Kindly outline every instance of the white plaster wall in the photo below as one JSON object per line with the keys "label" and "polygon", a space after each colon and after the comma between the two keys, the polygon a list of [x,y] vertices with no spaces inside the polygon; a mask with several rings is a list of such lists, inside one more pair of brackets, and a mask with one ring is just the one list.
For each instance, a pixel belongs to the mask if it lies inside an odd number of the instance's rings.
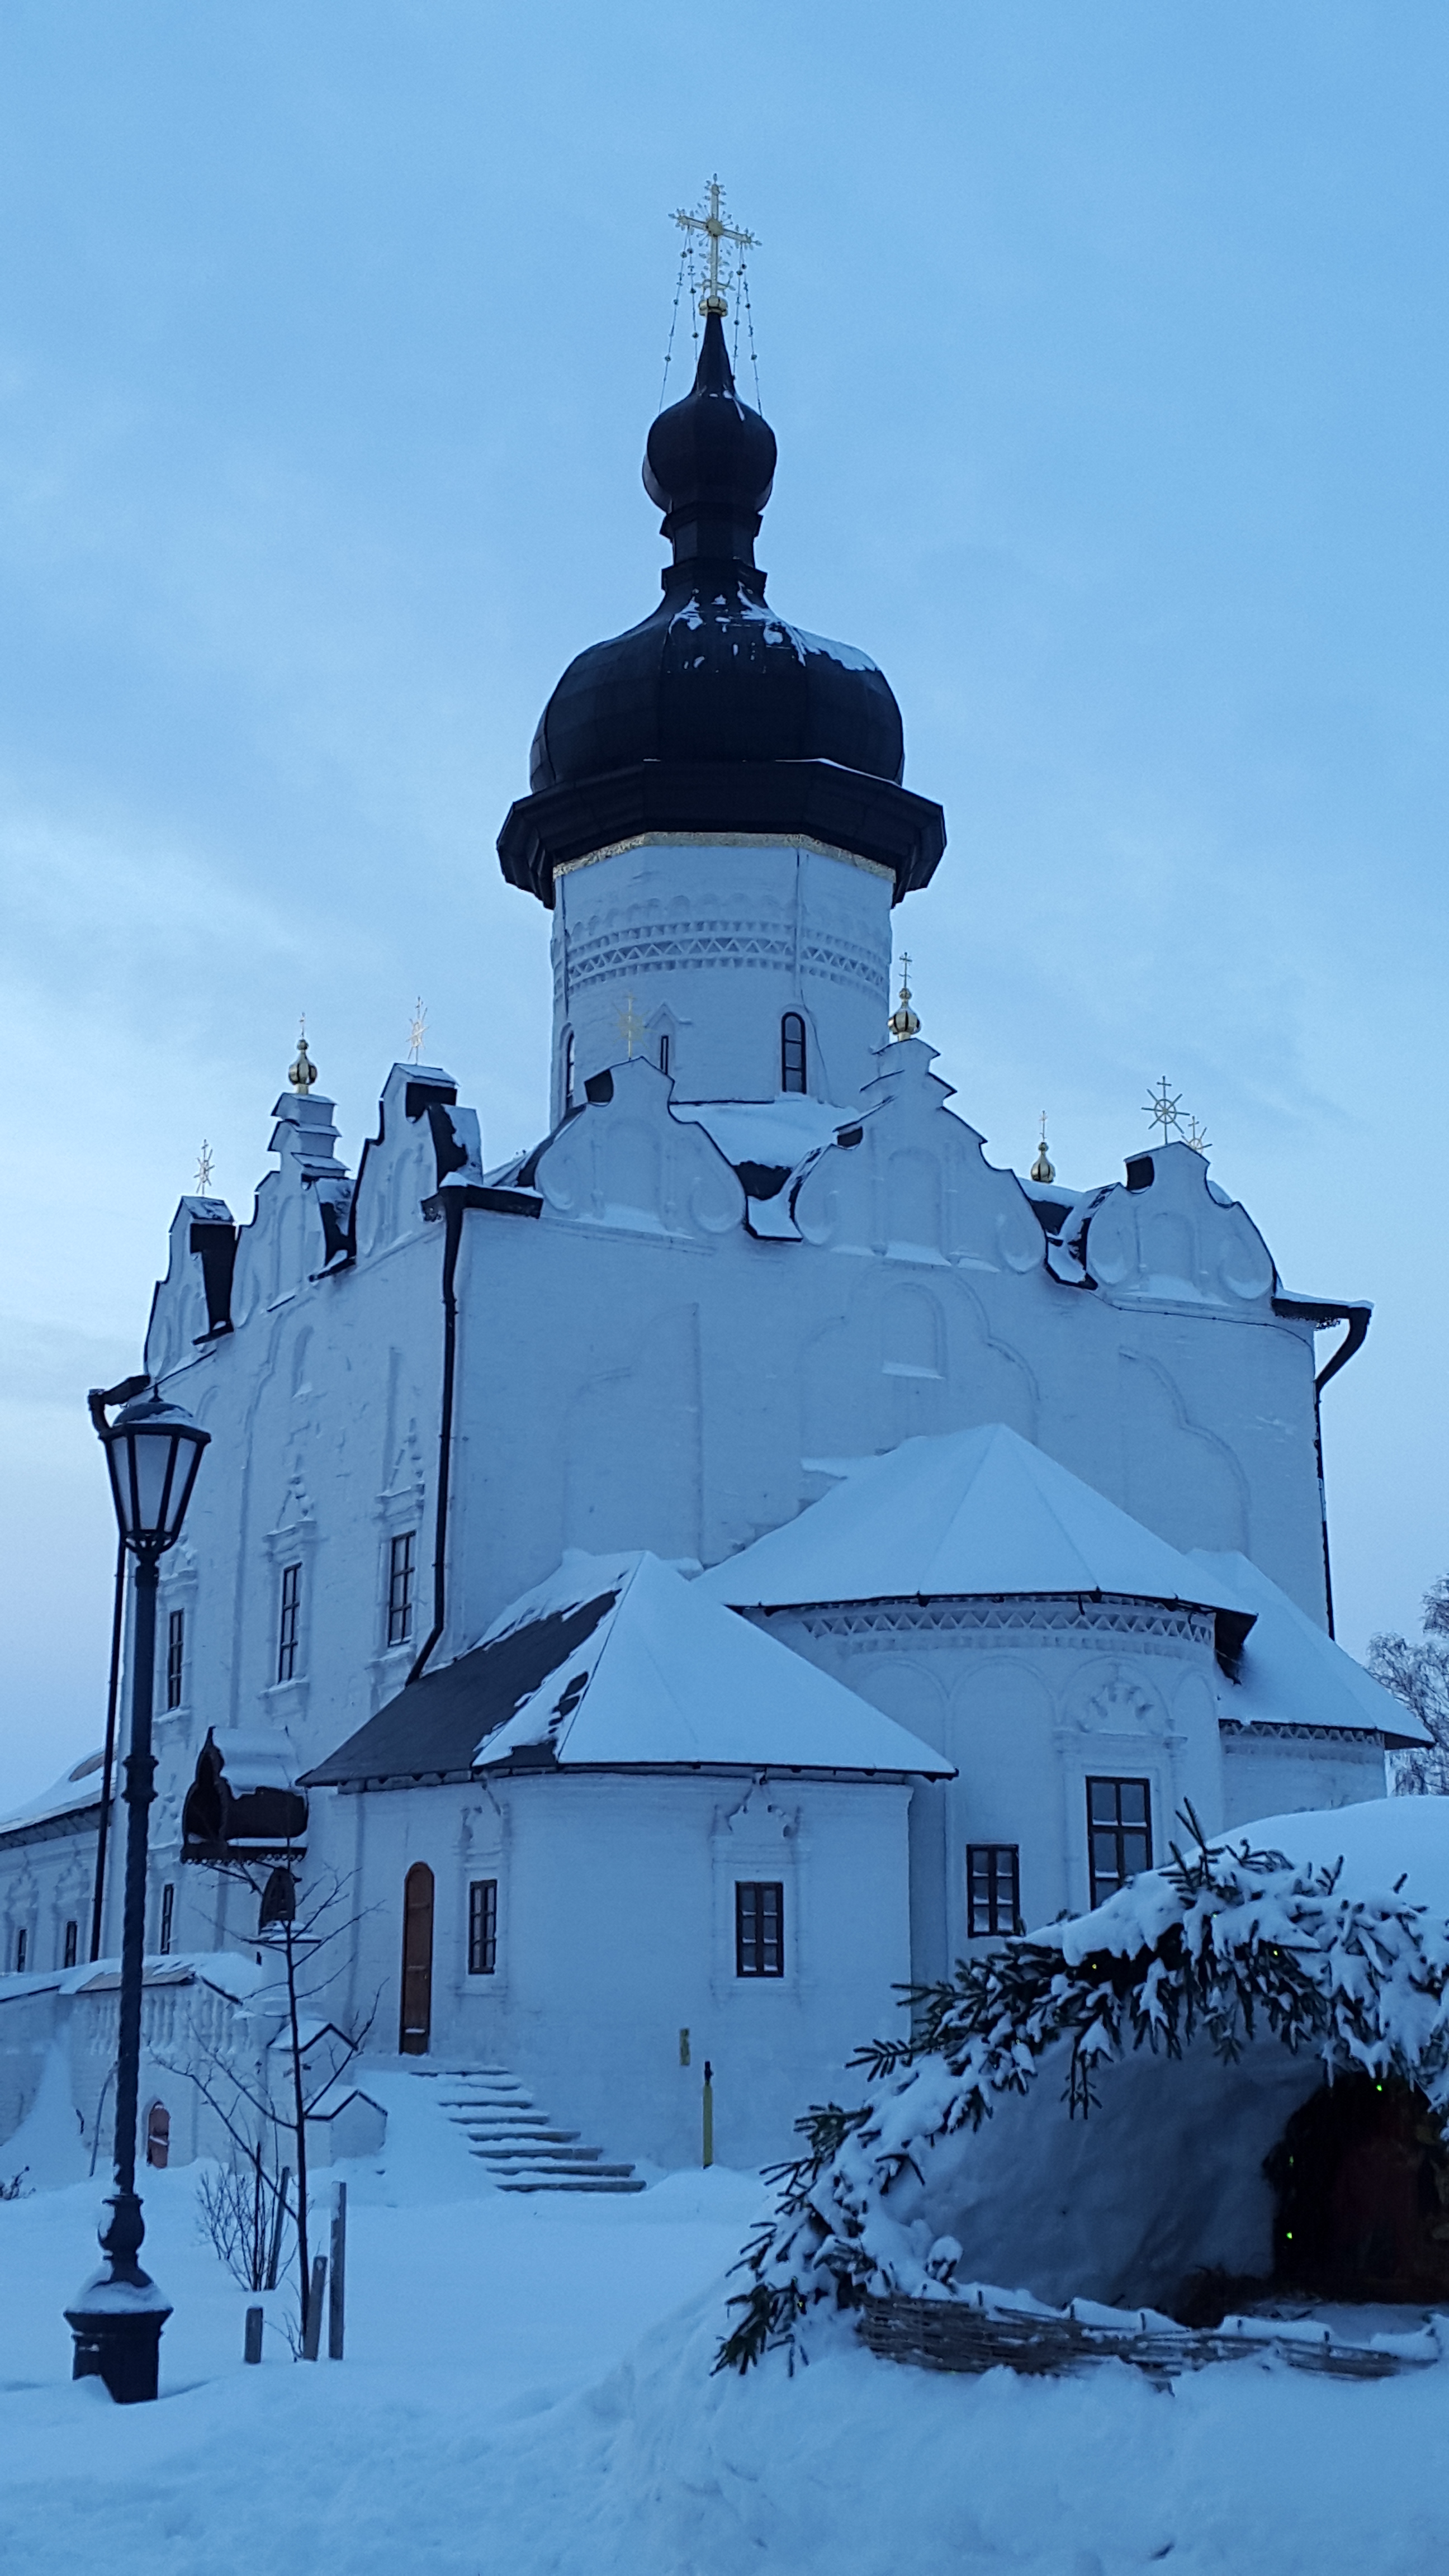
{"label": "white plaster wall", "polygon": [[[379,1993],[378,2047],[396,2048],[404,1875],[420,1859],[435,1873],[432,2057],[506,2064],[530,2086],[543,2110],[615,2155],[677,2166],[699,2159],[703,2063],[714,2066],[717,2159],[746,2167],[787,2152],[801,2107],[825,2093],[840,2097],[845,2061],[862,2038],[899,2027],[895,1986],[910,1970],[905,1850],[907,1791],[884,1784],[551,1775],[504,1781],[482,1798],[476,1786],[376,1793],[335,1802],[359,1810],[366,1882],[376,1907],[364,1930],[358,1993]],[[785,1888],[786,1975],[777,1980],[735,1976],[733,1886],[737,1879],[779,1879]],[[499,1879],[499,1968],[487,1978],[466,1975],[467,1883],[473,1876]],[[680,2030],[690,2032],[690,2066],[680,2065]]]}
{"label": "white plaster wall", "polygon": [[1373,1739],[1261,1736],[1245,1731],[1224,1738],[1224,1824],[1233,1825],[1310,1808],[1348,1805],[1383,1798],[1388,1792],[1384,1753]]}
{"label": "white plaster wall", "polygon": [[667,1032],[680,1098],[769,1100],[780,1090],[780,1022],[785,1011],[799,1010],[808,1022],[807,1089],[816,1098],[848,1104],[869,1077],[890,1007],[892,877],[887,869],[805,848],[676,841],[646,844],[566,869],[556,877],[554,925],[554,1117],[563,1115],[563,1033],[574,1031],[577,1099],[584,1079],[619,1060],[621,1016],[631,1001],[648,1034],[637,1046],[658,1061],[658,1037]]}
{"label": "white plaster wall", "polygon": [[912,1804],[913,1975],[940,1978],[968,1948],[964,1853],[971,1843],[1015,1843],[1020,1851],[1022,1913],[1027,1926],[1086,1909],[1091,1897],[1086,1832],[1086,1780],[1094,1776],[1142,1778],[1150,1783],[1155,1860],[1165,1858],[1187,1801],[1210,1832],[1226,1821],[1222,1757],[1212,1685],[1214,1662],[1208,1621],[1180,1622],[1198,1635],[1113,1634],[1108,1628],[997,1630],[987,1627],[888,1627],[886,1619],[926,1619],[913,1604],[813,1616],[792,1612],[755,1615],[756,1623],[930,1743],[956,1766],[956,1780],[917,1787]]}

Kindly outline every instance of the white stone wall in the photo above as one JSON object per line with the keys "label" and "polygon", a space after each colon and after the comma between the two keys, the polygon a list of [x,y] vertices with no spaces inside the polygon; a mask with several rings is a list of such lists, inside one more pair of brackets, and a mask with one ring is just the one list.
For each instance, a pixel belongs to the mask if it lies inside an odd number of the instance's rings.
{"label": "white stone wall", "polygon": [[[894,1986],[909,1976],[906,1789],[888,1784],[548,1775],[453,1787],[367,1793],[331,1802],[339,1850],[356,1853],[375,1909],[362,1928],[351,2012],[377,2009],[375,2044],[384,2053],[398,2046],[403,1880],[420,1860],[435,1876],[432,2057],[507,2065],[533,2088],[541,2109],[614,2154],[673,2166],[698,2161],[703,2063],[714,2066],[717,2159],[745,2167],[789,2152],[793,2123],[809,2100],[840,2095],[844,2062],[863,2036],[900,2027]],[[734,1885],[738,1879],[777,1881],[785,1887],[785,1975],[745,1980],[735,1974]],[[498,1966],[491,1976],[467,1971],[467,1887],[472,1878],[498,1880]],[[689,2066],[679,2062],[682,2030],[689,2031]]]}
{"label": "white stone wall", "polygon": [[807,1091],[817,1099],[848,1103],[868,1079],[890,1006],[892,877],[884,867],[803,847],[712,843],[685,835],[568,867],[555,877],[553,1117],[562,1117],[566,1032],[573,1034],[577,1101],[585,1078],[619,1061],[622,1017],[630,1003],[643,1026],[634,1048],[658,1064],[660,1037],[669,1039],[670,1066],[683,1100],[770,1100],[781,1090],[781,1018],[793,1009],[807,1022]]}
{"label": "white stone wall", "polygon": [[955,1781],[918,1786],[913,1796],[913,1975],[940,1978],[968,1950],[965,1857],[970,1844],[1016,1844],[1020,1852],[1022,1915],[1028,1927],[1090,1904],[1085,1785],[1089,1777],[1144,1778],[1150,1786],[1155,1860],[1186,1830],[1177,1820],[1188,1801],[1209,1832],[1227,1821],[1214,1687],[1213,1623],[1202,1614],[1121,1603],[1079,1603],[1073,1600],[1005,1604],[961,1603],[850,1605],[831,1610],[751,1614],[766,1633],[803,1654],[940,1751],[958,1768]]}

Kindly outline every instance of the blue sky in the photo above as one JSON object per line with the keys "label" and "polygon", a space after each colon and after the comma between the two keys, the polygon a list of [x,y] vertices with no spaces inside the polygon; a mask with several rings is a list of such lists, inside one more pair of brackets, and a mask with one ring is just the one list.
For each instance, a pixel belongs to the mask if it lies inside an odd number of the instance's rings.
{"label": "blue sky", "polygon": [[662,550],[638,473],[675,291],[674,209],[717,168],[760,243],[751,274],[762,392],[782,460],[760,550],[781,611],[873,652],[905,709],[909,783],[945,803],[952,842],[934,889],[897,916],[927,1033],[994,1160],[1025,1165],[1043,1104],[1060,1175],[1082,1186],[1113,1176],[1146,1134],[1140,1104],[1164,1070],[1212,1137],[1214,1176],[1250,1206],[1292,1286],[1377,1300],[1370,1343],[1325,1399],[1326,1449],[1342,1635],[1407,1624],[1449,1554],[1439,1350],[1446,838],[1445,264],[1449,19],[1439,7],[1123,0],[834,1],[704,10],[407,0],[9,0],[0,18],[0,974],[11,1070],[0,1263],[1,1536],[11,1606],[0,1644],[0,1799],[40,1785],[98,1736],[113,1532],[83,1389],[133,1366],[170,1213],[208,1136],[219,1189],[245,1213],[302,1009],[353,1160],[417,995],[497,1158],[542,1129],[548,1024],[545,917],[499,879],[492,847],[550,685],[576,649],[648,612]]}

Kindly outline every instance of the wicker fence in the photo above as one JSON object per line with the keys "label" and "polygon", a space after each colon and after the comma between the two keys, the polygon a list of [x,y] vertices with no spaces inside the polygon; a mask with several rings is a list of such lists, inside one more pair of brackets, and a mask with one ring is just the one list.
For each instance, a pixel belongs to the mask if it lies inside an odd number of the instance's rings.
{"label": "wicker fence", "polygon": [[1193,2330],[1145,2320],[1136,2331],[1084,2324],[1067,2312],[1045,2315],[987,2307],[959,2299],[933,2300],[891,2295],[867,2301],[860,2318],[860,2334],[870,2349],[882,2357],[941,2371],[979,2374],[1001,2365],[1030,2374],[1062,2374],[1108,2358],[1127,2362],[1160,2382],[1219,2361],[1276,2358],[1299,2370],[1357,2379],[1381,2379],[1405,2370],[1434,2366],[1438,2352],[1349,2345],[1329,2336],[1273,2329],[1266,2320],[1253,2327]]}

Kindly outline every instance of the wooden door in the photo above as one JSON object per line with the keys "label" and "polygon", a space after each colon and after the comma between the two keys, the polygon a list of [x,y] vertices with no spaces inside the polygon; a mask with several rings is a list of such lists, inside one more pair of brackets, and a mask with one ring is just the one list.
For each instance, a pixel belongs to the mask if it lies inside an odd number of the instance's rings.
{"label": "wooden door", "polygon": [[405,2054],[427,2054],[430,2042],[434,1891],[433,1874],[427,1864],[417,1863],[409,1870],[405,1881],[399,2050]]}

